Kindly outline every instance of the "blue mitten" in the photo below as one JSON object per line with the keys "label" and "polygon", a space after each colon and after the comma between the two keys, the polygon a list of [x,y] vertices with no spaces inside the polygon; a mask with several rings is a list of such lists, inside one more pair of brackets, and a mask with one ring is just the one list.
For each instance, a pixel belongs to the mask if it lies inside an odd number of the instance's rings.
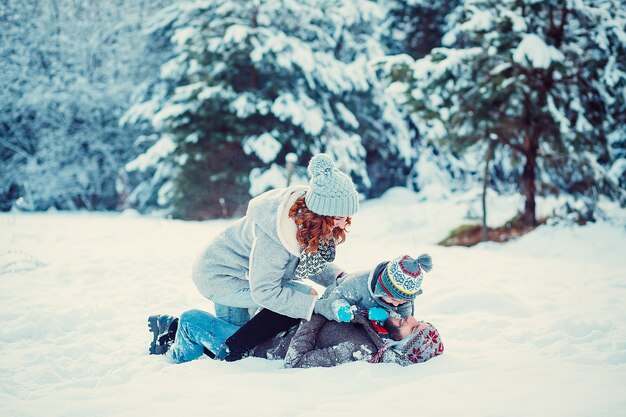
{"label": "blue mitten", "polygon": [[356,310],[356,307],[354,306],[343,305],[338,308],[336,312],[336,316],[339,322],[350,322],[354,317],[354,310]]}
{"label": "blue mitten", "polygon": [[389,314],[385,309],[378,307],[374,307],[368,310],[368,318],[371,320],[383,322],[389,318]]}

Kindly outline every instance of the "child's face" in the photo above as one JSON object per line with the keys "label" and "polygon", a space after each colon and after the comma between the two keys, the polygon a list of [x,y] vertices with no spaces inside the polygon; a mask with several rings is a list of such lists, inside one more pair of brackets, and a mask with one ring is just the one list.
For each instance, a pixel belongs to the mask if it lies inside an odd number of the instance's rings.
{"label": "child's face", "polygon": [[389,297],[381,297],[382,300],[387,303],[397,307],[398,306],[405,303],[409,301],[410,300],[402,300]]}

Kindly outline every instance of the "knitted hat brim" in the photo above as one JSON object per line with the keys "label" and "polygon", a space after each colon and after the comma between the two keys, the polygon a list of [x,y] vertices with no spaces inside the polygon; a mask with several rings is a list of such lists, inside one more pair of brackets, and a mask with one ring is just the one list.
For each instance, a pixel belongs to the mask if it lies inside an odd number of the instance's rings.
{"label": "knitted hat brim", "polygon": [[308,192],[305,196],[305,204],[311,211],[319,215],[326,216],[339,216],[343,217],[350,216],[357,212],[359,207],[358,195],[354,194],[341,197],[337,197],[331,198],[322,196],[312,192]]}

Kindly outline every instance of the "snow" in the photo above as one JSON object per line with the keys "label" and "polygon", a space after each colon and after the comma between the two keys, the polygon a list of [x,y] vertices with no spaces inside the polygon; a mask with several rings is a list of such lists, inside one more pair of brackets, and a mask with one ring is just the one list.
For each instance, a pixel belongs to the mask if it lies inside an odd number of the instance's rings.
{"label": "snow", "polygon": [[243,93],[236,97],[230,104],[230,108],[233,109],[238,118],[244,119],[249,116],[253,114],[257,109],[255,102],[256,97],[251,94],[247,93]]}
{"label": "snow", "polygon": [[187,27],[186,28],[178,29],[172,37],[172,42],[180,45],[184,45],[187,41],[196,35],[196,28]]}
{"label": "snow", "polygon": [[174,152],[176,146],[173,139],[170,135],[162,135],[160,139],[144,153],[140,155],[134,160],[126,164],[126,168],[128,171],[132,171],[136,170],[143,171],[149,167],[155,165],[160,159],[164,158]]}
{"label": "snow", "polygon": [[622,173],[626,171],[626,158],[620,158],[616,160],[616,161],[613,165],[609,171],[609,175],[611,179],[614,183],[619,184],[619,177]]}
{"label": "snow", "polygon": [[234,24],[227,29],[223,39],[225,43],[233,43],[237,44],[243,42],[249,34],[249,28],[243,25],[238,24]]}
{"label": "snow", "polygon": [[[626,405],[626,297],[624,248],[626,243],[624,210],[610,205],[616,220],[583,226],[542,226],[532,233],[505,245],[489,243],[470,248],[436,246],[450,229],[466,222],[468,203],[477,204],[478,193],[427,200],[403,188],[393,188],[380,199],[365,201],[354,218],[347,242],[338,249],[338,263],[348,270],[363,269],[402,253],[431,253],[435,267],[423,282],[424,293],[416,301],[416,316],[438,326],[446,347],[444,355],[426,363],[405,368],[389,364],[352,363],[329,369],[282,369],[282,362],[251,358],[233,364],[203,359],[181,365],[170,364],[162,357],[148,355],[147,315],[158,313],[178,314],[193,307],[212,311],[212,304],[197,293],[189,275],[195,254],[232,221],[185,222],[138,216],[134,211],[117,214],[91,213],[7,213],[0,215],[0,398],[2,416],[164,416],[179,415],[311,416],[328,415],[357,416],[383,414],[442,416],[622,416]],[[518,207],[519,198],[490,198],[490,224],[511,217]]]}
{"label": "snow", "polygon": [[181,77],[185,63],[181,59],[181,57],[176,57],[169,60],[161,65],[159,72],[161,77],[165,79],[170,78]]}
{"label": "snow", "polygon": [[522,65],[529,65],[534,68],[540,68],[547,69],[553,61],[560,61],[564,59],[563,54],[557,49],[552,46],[547,45],[540,37],[535,34],[526,34],[523,38],[518,46],[513,52],[513,60]]}
{"label": "snow", "polygon": [[256,154],[264,163],[268,164],[276,158],[282,147],[281,143],[271,134],[266,132],[258,136],[253,136],[246,139],[243,146],[244,151],[248,154]]}
{"label": "snow", "polygon": [[159,205],[163,206],[170,200],[172,196],[175,192],[175,186],[173,181],[167,181],[159,188],[157,196],[157,201]]}
{"label": "snow", "polygon": [[556,105],[552,96],[547,94],[547,103],[549,111],[553,118],[555,122],[559,123],[560,131],[564,133],[570,132],[570,123],[569,121]]}
{"label": "snow", "polygon": [[[458,50],[447,48],[435,48],[433,53],[426,57],[415,61],[412,69],[415,79],[420,80],[431,78],[439,78],[444,72],[449,71],[461,65],[465,61],[483,53],[482,49],[477,47],[462,49]],[[424,95],[414,90],[413,93],[414,98],[419,100]],[[433,54],[438,54],[444,58],[436,61],[431,58]]]}
{"label": "snow", "polygon": [[[275,188],[283,187],[287,186],[287,172],[285,168],[273,162],[269,169],[255,168],[252,169],[249,176],[250,184],[249,192],[251,196],[257,196],[268,190]],[[301,184],[306,184],[308,180],[294,173],[291,179],[290,185]]]}
{"label": "snow", "polygon": [[281,120],[291,120],[294,124],[302,127],[304,131],[312,135],[316,135],[320,134],[324,126],[324,119],[321,111],[314,100],[303,93],[297,98],[291,93],[284,93],[277,97],[271,107],[272,113]]}
{"label": "snow", "polygon": [[194,104],[190,104],[187,103],[183,104],[171,104],[165,107],[154,115],[152,122],[156,129],[160,129],[164,126],[167,119],[171,119],[181,115],[187,112],[193,112],[197,106]]}
{"label": "snow", "polygon": [[527,25],[523,17],[518,14],[512,10],[508,9],[504,9],[502,12],[503,15],[509,18],[513,25],[513,30],[517,32],[522,32],[527,30]]}
{"label": "snow", "polygon": [[355,128],[355,129],[359,127],[359,122],[355,116],[346,106],[339,102],[334,106],[337,110],[340,120],[341,120],[351,127]]}
{"label": "snow", "polygon": [[469,20],[461,25],[461,29],[467,31],[477,31],[477,32],[490,30],[494,24],[494,18],[491,12],[487,11],[481,10],[475,7],[469,7],[470,13],[471,11],[471,16]]}

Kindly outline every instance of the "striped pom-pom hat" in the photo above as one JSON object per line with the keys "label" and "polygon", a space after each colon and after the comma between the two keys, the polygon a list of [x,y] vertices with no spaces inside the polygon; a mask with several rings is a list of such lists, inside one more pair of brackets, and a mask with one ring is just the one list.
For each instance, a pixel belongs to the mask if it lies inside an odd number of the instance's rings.
{"label": "striped pom-pom hat", "polygon": [[377,279],[375,295],[380,296],[384,296],[400,300],[414,300],[416,296],[422,293],[421,286],[424,272],[429,272],[432,268],[432,258],[427,254],[422,254],[416,260],[407,255],[401,256],[389,262]]}

